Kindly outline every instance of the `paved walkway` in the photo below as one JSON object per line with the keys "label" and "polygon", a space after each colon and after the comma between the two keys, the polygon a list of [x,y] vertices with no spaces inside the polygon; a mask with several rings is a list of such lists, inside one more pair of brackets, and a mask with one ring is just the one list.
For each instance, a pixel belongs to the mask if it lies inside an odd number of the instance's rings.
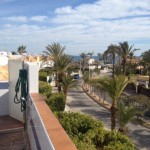
{"label": "paved walkway", "polygon": [[[106,109],[101,106],[95,102],[88,96],[84,93],[81,87],[81,86],[77,89],[73,89],[69,91],[67,99],[67,104],[72,111],[75,112],[79,112],[90,115],[95,118],[101,120],[106,128],[110,129],[111,120],[110,119],[110,112]],[[129,136],[135,144],[138,149],[143,150],[150,150],[150,130],[139,125],[130,123],[128,124],[129,132]],[[83,81],[79,81],[81,85],[81,83]]]}

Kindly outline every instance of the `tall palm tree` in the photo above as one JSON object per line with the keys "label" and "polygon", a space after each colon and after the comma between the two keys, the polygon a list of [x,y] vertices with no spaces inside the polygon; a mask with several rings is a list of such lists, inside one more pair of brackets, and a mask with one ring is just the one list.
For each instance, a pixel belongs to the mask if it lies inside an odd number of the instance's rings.
{"label": "tall palm tree", "polygon": [[124,134],[126,133],[126,126],[129,121],[133,120],[135,115],[140,112],[139,111],[136,107],[131,106],[133,105],[125,106],[125,105],[123,101],[122,100],[119,104],[118,109],[117,116],[119,127],[119,131]]}
{"label": "tall palm tree", "polygon": [[69,67],[73,60],[73,57],[69,55],[65,54],[60,55],[57,59],[57,60],[54,65],[54,69],[56,73],[57,71],[58,79],[58,92],[61,92],[61,83],[63,79],[63,78],[67,72],[68,67]]}
{"label": "tall palm tree", "polygon": [[112,74],[113,72],[113,78],[115,74],[115,57],[117,50],[118,46],[116,45],[111,44],[111,46],[110,44],[105,52],[106,54],[110,54],[112,57],[113,69]]}
{"label": "tall palm tree", "polygon": [[87,56],[87,54],[83,52],[83,53],[80,54],[80,56],[82,59],[82,74],[84,74],[85,70],[85,63]]}
{"label": "tall palm tree", "polygon": [[134,53],[132,52],[129,53],[130,62],[131,64],[133,57],[134,59]]}
{"label": "tall palm tree", "polygon": [[102,59],[102,53],[98,53],[97,56],[98,56],[98,60],[101,61]]}
{"label": "tall palm tree", "polygon": [[21,53],[26,53],[26,46],[22,46],[24,45],[18,47],[18,52],[21,56],[23,54]]}
{"label": "tall palm tree", "polygon": [[126,86],[128,82],[128,81],[125,76],[116,76],[113,78],[109,78],[99,79],[99,81],[98,82],[103,85],[103,86],[105,90],[106,91],[107,91],[112,100],[111,109],[110,107],[111,117],[111,130],[114,130],[116,125],[117,109],[117,104],[121,95],[121,94]]}
{"label": "tall palm tree", "polygon": [[120,55],[122,59],[123,73],[124,75],[126,71],[126,69],[127,57],[128,57],[130,53],[134,53],[136,51],[140,49],[133,49],[133,45],[130,46],[127,41],[124,42],[120,42],[119,44],[118,51],[117,51],[119,55]]}
{"label": "tall palm tree", "polygon": [[58,81],[58,70],[56,66],[57,66],[56,63],[57,65],[58,58],[62,57],[60,56],[64,54],[65,46],[61,46],[60,43],[52,43],[52,44],[47,46],[45,51],[42,52],[44,53],[49,57],[45,58],[44,57],[44,61],[49,61],[47,60],[52,59],[54,63],[54,67],[53,65],[52,69],[55,73],[55,78],[56,76],[55,80],[56,84],[57,87]]}
{"label": "tall palm tree", "polygon": [[65,46],[61,46],[60,43],[52,43],[52,44],[47,46],[46,49],[47,50],[42,52],[45,53],[47,55],[52,57],[54,61],[58,58],[57,57],[63,54],[65,49]]}
{"label": "tall palm tree", "polygon": [[89,52],[86,54],[90,56],[90,59],[94,57],[93,56],[94,52]]}
{"label": "tall palm tree", "polygon": [[67,94],[69,89],[74,88],[78,87],[77,86],[77,81],[73,79],[73,77],[69,75],[65,75],[62,80],[61,82],[64,94],[65,94],[65,103],[67,99]]}
{"label": "tall palm tree", "polygon": [[150,84],[150,49],[148,50],[143,53],[142,54],[142,61],[144,61],[147,67],[147,69],[149,73],[149,86]]}

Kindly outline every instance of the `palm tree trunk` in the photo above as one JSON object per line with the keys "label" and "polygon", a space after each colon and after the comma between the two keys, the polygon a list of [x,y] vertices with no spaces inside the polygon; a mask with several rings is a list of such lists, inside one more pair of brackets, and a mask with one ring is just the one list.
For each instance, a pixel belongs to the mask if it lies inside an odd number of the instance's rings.
{"label": "palm tree trunk", "polygon": [[85,71],[85,61],[83,60],[82,73],[83,75]]}
{"label": "palm tree trunk", "polygon": [[65,91],[64,89],[65,101],[65,105],[67,100],[67,95],[68,91],[67,88]]}
{"label": "palm tree trunk", "polygon": [[59,86],[58,85],[58,73],[56,71],[55,78],[55,87]]}
{"label": "palm tree trunk", "polygon": [[115,129],[116,125],[116,121],[117,109],[115,105],[115,103],[113,103],[110,109],[111,115],[111,130],[113,131]]}
{"label": "palm tree trunk", "polygon": [[125,76],[126,70],[126,59],[123,59],[123,65],[122,63],[123,67],[123,73]]}
{"label": "palm tree trunk", "polygon": [[149,88],[150,86],[150,71],[149,73]]}
{"label": "palm tree trunk", "polygon": [[113,77],[114,79],[115,69],[115,54],[113,54]]}

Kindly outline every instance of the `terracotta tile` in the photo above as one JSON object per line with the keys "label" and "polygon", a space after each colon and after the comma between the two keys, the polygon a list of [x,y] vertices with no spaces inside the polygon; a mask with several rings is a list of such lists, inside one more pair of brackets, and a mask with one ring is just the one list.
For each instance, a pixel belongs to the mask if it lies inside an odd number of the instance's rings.
{"label": "terracotta tile", "polygon": [[34,101],[37,108],[41,116],[42,120],[44,124],[48,134],[56,150],[77,150],[75,146],[67,134],[62,127],[59,122],[50,109],[47,105],[43,98],[42,97],[39,93],[33,93],[31,94],[33,101]]}

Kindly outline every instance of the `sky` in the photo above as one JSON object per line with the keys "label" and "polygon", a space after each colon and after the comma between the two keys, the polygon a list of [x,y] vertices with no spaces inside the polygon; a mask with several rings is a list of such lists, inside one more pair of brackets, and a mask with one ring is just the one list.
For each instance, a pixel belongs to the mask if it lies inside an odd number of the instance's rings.
{"label": "sky", "polygon": [[137,55],[141,55],[141,53],[149,49],[150,49],[150,0],[0,0],[0,51],[16,51],[20,45],[26,45],[26,49],[28,53],[35,54],[42,54],[42,51],[46,50],[46,46],[55,42],[59,42],[62,46],[66,46],[65,52],[72,55],[78,55],[83,52],[94,52],[94,56],[95,54],[104,52],[110,44],[117,44],[120,42],[128,41],[130,45],[134,45],[133,49],[134,48],[141,49],[135,53]]}

